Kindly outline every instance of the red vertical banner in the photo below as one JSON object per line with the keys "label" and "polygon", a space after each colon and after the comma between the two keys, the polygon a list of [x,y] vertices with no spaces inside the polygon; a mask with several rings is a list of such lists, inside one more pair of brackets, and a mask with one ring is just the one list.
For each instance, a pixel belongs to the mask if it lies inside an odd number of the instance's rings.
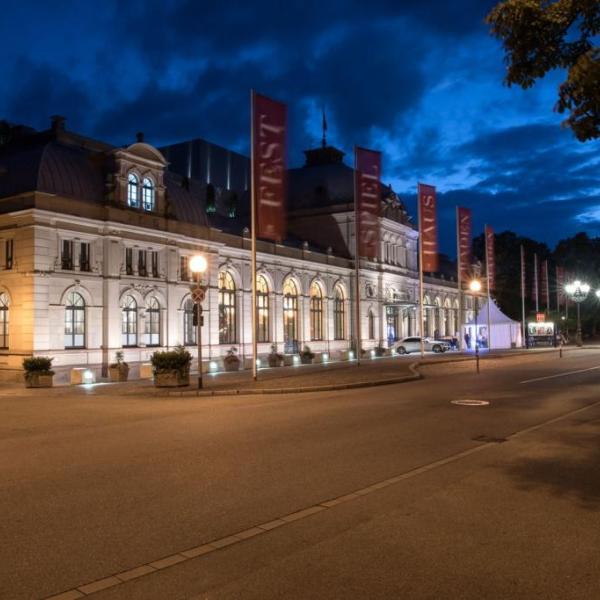
{"label": "red vertical banner", "polygon": [[488,277],[489,290],[491,291],[495,290],[496,284],[496,272],[495,249],[495,235],[493,229],[489,226],[485,225],[486,261],[486,266]]}
{"label": "red vertical banner", "polygon": [[436,272],[439,267],[438,242],[437,235],[436,187],[418,183],[419,226],[422,264],[421,268],[423,272]]}
{"label": "red vertical banner", "polygon": [[251,153],[254,179],[254,199],[256,214],[256,237],[269,239],[280,242],[285,238],[286,232],[285,212],[286,190],[286,153],[287,109],[286,105],[253,92],[252,97],[252,120],[253,136]]}
{"label": "red vertical banner", "polygon": [[457,227],[458,249],[458,266],[461,282],[468,281],[471,276],[471,269],[472,257],[471,253],[472,219],[472,214],[470,209],[462,207],[457,207]]}
{"label": "red vertical banner", "polygon": [[548,292],[548,267],[547,260],[543,260],[541,267],[540,275],[541,297],[542,304],[547,310],[549,301]]}
{"label": "red vertical banner", "polygon": [[381,152],[355,147],[355,204],[356,214],[358,255],[366,258],[378,259],[379,241],[381,194],[380,186],[381,166]]}

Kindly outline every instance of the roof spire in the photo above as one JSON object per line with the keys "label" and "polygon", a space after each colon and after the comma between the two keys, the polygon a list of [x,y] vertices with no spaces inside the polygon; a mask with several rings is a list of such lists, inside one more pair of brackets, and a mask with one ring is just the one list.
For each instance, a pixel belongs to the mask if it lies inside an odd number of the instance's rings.
{"label": "roof spire", "polygon": [[327,123],[325,109],[324,104],[322,107],[322,146],[324,149],[327,145],[326,137],[327,127]]}

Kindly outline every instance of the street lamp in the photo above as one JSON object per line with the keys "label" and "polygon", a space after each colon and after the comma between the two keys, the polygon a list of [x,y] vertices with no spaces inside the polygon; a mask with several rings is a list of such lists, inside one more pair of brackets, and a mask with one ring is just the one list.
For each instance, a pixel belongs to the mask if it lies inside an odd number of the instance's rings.
{"label": "street lamp", "polygon": [[192,298],[196,307],[195,313],[197,321],[197,325],[198,365],[198,389],[202,389],[203,385],[202,362],[201,330],[202,324],[202,302],[205,296],[206,288],[201,285],[201,275],[207,270],[208,264],[204,255],[199,254],[193,256],[190,261],[190,270],[196,275],[196,285],[192,290]]}
{"label": "street lamp", "polygon": [[576,345],[580,347],[582,346],[582,337],[580,311],[580,305],[587,297],[591,288],[587,283],[583,283],[579,280],[575,280],[574,282],[565,285],[565,290],[569,297],[576,303],[577,309],[577,322]]}
{"label": "street lamp", "polygon": [[479,375],[480,370],[479,359],[478,329],[478,295],[482,287],[481,282],[477,279],[473,279],[469,284],[469,290],[475,294],[475,349],[476,367],[476,371]]}

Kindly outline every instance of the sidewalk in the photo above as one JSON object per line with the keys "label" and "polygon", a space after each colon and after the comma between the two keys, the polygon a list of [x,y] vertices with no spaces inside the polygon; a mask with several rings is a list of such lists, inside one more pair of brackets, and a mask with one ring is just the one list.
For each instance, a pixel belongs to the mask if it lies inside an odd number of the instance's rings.
{"label": "sidewalk", "polygon": [[[473,361],[475,355],[453,352],[441,355],[426,355],[423,360],[418,354],[401,357],[387,357],[363,360],[359,366],[353,361],[259,369],[257,382],[253,381],[251,371],[247,370],[227,373],[203,374],[203,391],[197,390],[197,374],[192,372],[189,386],[178,388],[156,388],[151,380],[134,380],[123,383],[103,382],[85,385],[67,385],[41,389],[25,389],[22,384],[0,384],[0,396],[29,395],[54,397],[68,394],[138,396],[149,397],[164,396],[203,396],[245,394],[275,394],[325,391],[393,384],[416,380],[422,378],[419,367]],[[553,348],[539,348],[541,349],[492,351],[481,355],[482,362],[492,359],[559,351]],[[564,351],[576,350],[570,348]]]}

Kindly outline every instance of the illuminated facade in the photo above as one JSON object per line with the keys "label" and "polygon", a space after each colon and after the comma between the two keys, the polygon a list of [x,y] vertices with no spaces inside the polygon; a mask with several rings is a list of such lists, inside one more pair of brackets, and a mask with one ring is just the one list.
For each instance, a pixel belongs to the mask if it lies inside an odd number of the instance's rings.
{"label": "illuminated facade", "polygon": [[[122,149],[66,131],[62,118],[54,118],[51,128],[43,133],[16,127],[7,132],[0,150],[0,377],[9,378],[17,375],[24,355],[52,355],[56,369],[85,365],[100,374],[122,349],[135,377],[137,365],[147,361],[154,350],[184,344],[194,354],[196,341],[190,288],[193,284],[188,262],[195,253],[204,252],[210,266],[204,278],[209,287],[204,305],[203,358],[218,364],[229,348],[236,347],[248,367],[251,353],[251,293],[247,190],[206,183],[168,170],[164,154],[138,137],[137,142]],[[351,348],[354,331],[353,211],[347,197],[347,177],[353,172],[340,161],[326,163],[334,149],[319,149],[302,169],[290,170],[289,240],[282,245],[258,241],[258,334],[260,355],[268,354],[273,343],[281,353],[294,353],[307,344],[314,353],[343,358]],[[362,349],[385,345],[393,339],[418,333],[417,234],[398,198],[386,187],[383,202],[381,262],[363,262],[360,280]],[[453,335],[458,331],[458,294],[453,280],[426,278],[426,334]]]}

